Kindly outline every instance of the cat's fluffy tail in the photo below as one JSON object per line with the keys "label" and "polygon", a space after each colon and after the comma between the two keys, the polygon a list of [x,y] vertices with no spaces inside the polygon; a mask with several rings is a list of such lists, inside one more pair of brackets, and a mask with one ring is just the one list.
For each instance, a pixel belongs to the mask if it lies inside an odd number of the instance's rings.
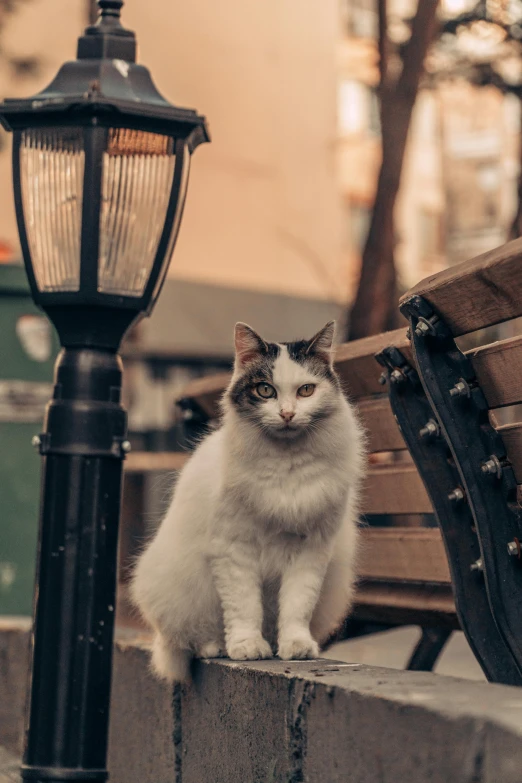
{"label": "cat's fluffy tail", "polygon": [[162,634],[156,633],[152,646],[152,666],[156,674],[169,682],[188,683],[191,681],[190,667],[192,654],[189,650],[178,648],[167,643]]}

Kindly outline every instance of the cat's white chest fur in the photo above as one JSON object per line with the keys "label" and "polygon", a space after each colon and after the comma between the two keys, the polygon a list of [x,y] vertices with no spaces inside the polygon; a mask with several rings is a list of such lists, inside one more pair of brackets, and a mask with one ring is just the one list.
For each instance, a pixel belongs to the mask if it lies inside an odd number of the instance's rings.
{"label": "cat's white chest fur", "polygon": [[[282,531],[307,534],[313,528],[322,527],[321,515],[329,515],[328,524],[332,525],[338,522],[336,511],[341,509],[348,493],[348,482],[340,480],[342,470],[349,468],[344,454],[338,455],[340,462],[333,468],[330,457],[325,458],[324,454],[295,448],[285,450],[270,444],[264,448],[251,444],[247,447],[233,449],[233,456],[226,470],[224,492],[237,492],[259,524],[264,525],[271,530],[275,526]],[[235,447],[242,434],[235,430],[232,438]]]}

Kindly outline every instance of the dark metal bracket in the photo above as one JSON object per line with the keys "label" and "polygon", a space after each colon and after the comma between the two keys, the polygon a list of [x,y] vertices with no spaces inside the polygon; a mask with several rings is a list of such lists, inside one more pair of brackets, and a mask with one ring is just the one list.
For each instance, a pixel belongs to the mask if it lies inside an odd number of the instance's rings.
{"label": "dark metal bracket", "polygon": [[[517,487],[513,469],[507,458],[502,438],[490,424],[486,400],[477,382],[471,361],[459,350],[447,325],[423,298],[413,295],[400,309],[409,318],[416,366],[431,412],[450,451],[445,474],[438,459],[440,479],[429,473],[421,460],[419,469],[426,483],[441,526],[454,579],[457,607],[466,635],[489,679],[508,684],[522,685],[522,567],[518,542],[522,537],[522,510],[517,503]],[[422,449],[411,430],[405,437],[416,461],[415,452],[422,458]],[[488,608],[479,582],[482,577],[485,584]],[[451,490],[448,483],[450,475],[454,479]]]}
{"label": "dark metal bracket", "polygon": [[490,607],[484,583],[480,546],[475,529],[474,517],[467,501],[467,494],[451,452],[441,430],[441,426],[427,398],[418,374],[398,349],[390,346],[375,357],[387,370],[390,404],[408,448],[425,485],[436,515],[445,546],[451,573],[454,597],[460,624],[477,659],[489,680],[507,684],[522,684],[522,677],[508,648],[498,630]]}

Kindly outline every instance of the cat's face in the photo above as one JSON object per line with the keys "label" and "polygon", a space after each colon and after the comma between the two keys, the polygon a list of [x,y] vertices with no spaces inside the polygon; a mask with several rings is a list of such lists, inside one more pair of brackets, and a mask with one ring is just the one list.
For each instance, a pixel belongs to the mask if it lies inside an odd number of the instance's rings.
{"label": "cat's face", "polygon": [[332,321],[311,339],[290,343],[268,343],[249,327],[241,322],[235,326],[235,347],[236,351],[234,376],[227,394],[228,402],[240,415],[253,423],[268,437],[280,439],[294,439],[321,426],[321,421],[331,415],[338,406],[341,393],[339,381],[332,368],[332,345],[335,325]]}

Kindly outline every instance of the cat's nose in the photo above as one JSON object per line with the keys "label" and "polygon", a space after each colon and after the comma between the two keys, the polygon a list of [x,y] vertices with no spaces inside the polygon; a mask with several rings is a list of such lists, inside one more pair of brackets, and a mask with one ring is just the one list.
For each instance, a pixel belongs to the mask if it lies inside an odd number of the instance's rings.
{"label": "cat's nose", "polygon": [[280,413],[281,418],[287,423],[291,421],[294,417],[295,416],[295,412],[290,410],[286,411],[287,410],[281,410]]}

